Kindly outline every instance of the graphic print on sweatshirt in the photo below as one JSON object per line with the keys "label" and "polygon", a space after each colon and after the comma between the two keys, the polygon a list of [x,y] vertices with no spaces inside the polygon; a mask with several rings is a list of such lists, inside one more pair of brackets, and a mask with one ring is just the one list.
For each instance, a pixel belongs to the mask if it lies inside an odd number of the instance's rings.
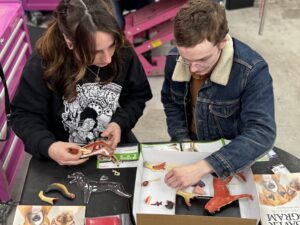
{"label": "graphic print on sweatshirt", "polygon": [[95,83],[87,83],[76,86],[77,96],[73,102],[69,102],[65,100],[63,102],[65,109],[62,115],[62,121],[65,129],[69,134],[69,142],[73,142],[81,144],[85,144],[91,141],[95,140],[99,137],[99,133],[104,131],[111,120],[111,118],[114,113],[119,105],[118,101],[122,87],[114,83],[102,85]]}

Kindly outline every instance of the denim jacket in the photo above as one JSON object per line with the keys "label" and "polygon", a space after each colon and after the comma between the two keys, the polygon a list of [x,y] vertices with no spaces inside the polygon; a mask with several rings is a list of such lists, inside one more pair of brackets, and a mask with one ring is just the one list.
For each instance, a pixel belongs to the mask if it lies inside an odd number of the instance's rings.
{"label": "denim jacket", "polygon": [[[263,58],[248,46],[228,35],[228,39],[219,60],[210,77],[203,85],[199,91],[197,97],[195,109],[196,135],[196,140],[210,141],[222,138],[231,140],[231,142],[217,151],[213,153],[205,159],[213,168],[219,177],[224,178],[234,173],[238,172],[254,163],[256,159],[262,156],[273,146],[276,135],[276,127],[274,117],[274,99],[272,83],[272,79],[269,73],[267,64]],[[188,139],[192,139],[190,128],[191,120],[191,106],[190,81],[191,77],[188,66],[176,61],[179,52],[174,48],[167,57],[165,72],[165,78],[161,94],[161,98],[167,118],[168,131],[173,141],[174,140],[180,141]]]}

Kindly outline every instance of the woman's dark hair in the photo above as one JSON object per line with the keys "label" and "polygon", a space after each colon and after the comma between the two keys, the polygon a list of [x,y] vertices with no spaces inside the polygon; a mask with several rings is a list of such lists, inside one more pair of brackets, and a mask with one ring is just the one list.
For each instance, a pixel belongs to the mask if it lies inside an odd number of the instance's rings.
{"label": "woman's dark hair", "polygon": [[[110,81],[117,76],[120,69],[121,63],[120,51],[122,47],[129,46],[116,20],[109,0],[61,0],[54,13],[54,18],[46,31],[36,44],[38,54],[41,56],[45,67],[44,75],[43,77],[50,89],[61,92],[68,101],[74,100],[76,96],[76,83],[83,78],[87,66],[93,63],[95,56],[95,34],[99,31],[109,33],[114,37],[115,45],[115,51],[110,65],[112,68],[112,75]],[[63,35],[72,42],[73,48],[72,50],[69,49]]]}

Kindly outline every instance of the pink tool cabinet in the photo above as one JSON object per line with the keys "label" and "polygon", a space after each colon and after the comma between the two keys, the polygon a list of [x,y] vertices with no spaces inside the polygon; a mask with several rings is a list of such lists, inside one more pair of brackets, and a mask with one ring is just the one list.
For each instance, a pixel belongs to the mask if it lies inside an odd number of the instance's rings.
{"label": "pink tool cabinet", "polygon": [[148,76],[162,74],[164,74],[164,68],[166,57],[165,55],[152,56],[150,52],[146,58],[145,54],[153,49],[159,47],[173,39],[173,20],[176,14],[179,10],[183,4],[187,2],[187,0],[160,0],[160,1],[153,3],[142,8],[132,13],[129,13],[125,18],[126,23],[125,28],[125,34],[128,40],[132,43],[134,43],[135,38],[146,37],[146,41],[139,45],[135,46],[135,50]]}
{"label": "pink tool cabinet", "polygon": [[23,0],[23,4],[24,10],[46,10],[51,11],[55,9],[59,2],[59,0],[27,0]]}
{"label": "pink tool cabinet", "polygon": [[[23,11],[22,5],[20,1],[8,0],[6,1],[0,0],[0,62],[3,68],[8,88],[10,100],[12,99],[18,85],[24,64],[31,53],[31,47]],[[9,139],[6,141],[0,142],[0,201],[8,201],[11,197],[11,192],[14,180],[22,163],[24,155],[24,147],[21,140],[11,131]],[[6,132],[6,117],[4,99],[4,89],[2,81],[0,79],[0,137]]]}

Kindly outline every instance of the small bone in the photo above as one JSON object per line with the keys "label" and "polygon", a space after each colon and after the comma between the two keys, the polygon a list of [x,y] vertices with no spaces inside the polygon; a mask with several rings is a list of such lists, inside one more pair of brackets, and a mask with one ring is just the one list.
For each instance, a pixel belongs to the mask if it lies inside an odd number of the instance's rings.
{"label": "small bone", "polygon": [[206,193],[203,188],[199,185],[196,185],[193,190],[193,193],[200,195],[205,195]]}
{"label": "small bone", "polygon": [[185,191],[181,190],[177,190],[176,194],[182,196],[184,199],[187,206],[191,207],[191,205],[190,200],[199,195],[193,193],[189,193]]}
{"label": "small bone", "polygon": [[160,201],[157,201],[154,203],[150,205],[158,206],[162,205],[162,201],[158,202]]}
{"label": "small bone", "polygon": [[152,196],[151,198],[151,196],[147,196],[144,200],[144,201],[148,206],[150,204]]}
{"label": "small bone", "polygon": [[169,209],[173,209],[175,203],[171,201],[167,200],[165,207]]}
{"label": "small bone", "polygon": [[142,182],[142,186],[148,186],[150,182],[160,181],[160,178],[155,178],[157,179],[154,179]]}
{"label": "small bone", "polygon": [[159,164],[153,165],[149,163],[146,161],[145,161],[143,165],[144,165],[144,167],[149,169],[155,172],[156,171],[162,171],[166,169],[166,162],[161,163]]}
{"label": "small bone", "polygon": [[113,174],[116,176],[120,176],[120,172],[116,171],[117,170],[112,170]]}

